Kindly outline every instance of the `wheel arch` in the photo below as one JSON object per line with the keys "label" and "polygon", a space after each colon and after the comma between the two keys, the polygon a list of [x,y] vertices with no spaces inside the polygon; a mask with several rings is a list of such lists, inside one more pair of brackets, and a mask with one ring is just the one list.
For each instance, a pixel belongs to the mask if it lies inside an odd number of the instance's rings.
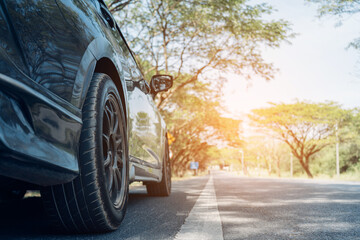
{"label": "wheel arch", "polygon": [[83,55],[76,78],[74,87],[73,92],[73,97],[72,101],[73,105],[81,109],[85,100],[86,95],[92,78],[95,73],[103,73],[109,75],[114,82],[120,95],[126,119],[128,125],[128,106],[127,101],[126,86],[124,78],[122,76],[122,68],[123,70],[122,62],[118,60],[121,58],[120,54],[123,54],[119,48],[113,47],[107,39],[103,37],[97,37],[89,44],[86,50]]}
{"label": "wheel arch", "polygon": [[103,73],[108,75],[113,81],[120,95],[120,96],[125,114],[126,119],[128,119],[126,101],[125,96],[125,92],[117,69],[114,64],[109,58],[105,57],[103,57],[97,61],[95,66],[94,73]]}

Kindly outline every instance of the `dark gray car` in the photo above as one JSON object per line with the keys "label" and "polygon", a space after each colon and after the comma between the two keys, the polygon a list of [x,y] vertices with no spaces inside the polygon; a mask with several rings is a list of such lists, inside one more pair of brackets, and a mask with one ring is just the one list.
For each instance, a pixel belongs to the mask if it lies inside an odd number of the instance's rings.
{"label": "dark gray car", "polygon": [[172,85],[172,77],[167,75],[155,75],[149,85],[145,80],[118,26],[102,0],[0,0],[0,198],[22,198],[25,189],[40,189],[49,218],[53,226],[72,232],[97,232],[110,231],[118,228],[124,216],[128,199],[129,182],[144,181],[150,195],[167,196],[171,193],[171,175],[166,126],[153,101],[154,96],[159,92],[168,90]]}

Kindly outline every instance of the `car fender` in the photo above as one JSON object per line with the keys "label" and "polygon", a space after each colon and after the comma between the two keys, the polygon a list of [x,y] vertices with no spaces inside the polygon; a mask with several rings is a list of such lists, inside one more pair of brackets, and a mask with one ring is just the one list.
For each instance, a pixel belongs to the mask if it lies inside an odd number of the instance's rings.
{"label": "car fender", "polygon": [[103,58],[107,58],[113,63],[116,68],[120,81],[123,91],[119,93],[122,94],[124,98],[124,103],[126,116],[128,112],[128,104],[126,90],[126,84],[124,79],[123,74],[122,64],[126,64],[125,60],[120,54],[115,51],[113,46],[110,43],[105,37],[97,37],[90,43],[84,53],[79,66],[79,69],[76,76],[73,91],[73,97],[71,103],[75,106],[81,109],[85,99],[97,62],[98,61]]}

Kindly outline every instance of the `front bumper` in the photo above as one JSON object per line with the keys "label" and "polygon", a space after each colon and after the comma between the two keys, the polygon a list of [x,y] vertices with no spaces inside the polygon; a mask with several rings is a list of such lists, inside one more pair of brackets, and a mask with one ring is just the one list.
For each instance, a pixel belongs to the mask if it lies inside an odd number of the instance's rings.
{"label": "front bumper", "polygon": [[78,175],[78,145],[81,128],[81,120],[44,95],[41,91],[34,91],[38,86],[31,87],[7,76],[0,74],[0,175],[44,186],[59,184],[71,181]]}

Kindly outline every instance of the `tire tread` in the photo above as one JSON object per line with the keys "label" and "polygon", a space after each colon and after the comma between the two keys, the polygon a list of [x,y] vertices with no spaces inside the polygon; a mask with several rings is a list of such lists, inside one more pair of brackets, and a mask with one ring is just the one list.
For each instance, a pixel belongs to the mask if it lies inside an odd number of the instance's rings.
{"label": "tire tread", "polygon": [[101,193],[96,176],[98,169],[94,160],[96,147],[94,137],[96,129],[96,119],[97,113],[96,108],[99,103],[98,97],[98,93],[102,91],[102,83],[108,76],[104,74],[99,74],[95,73],[92,80],[84,103],[82,112],[83,116],[83,127],[81,131],[79,155],[79,176],[71,182],[59,185],[44,188],[41,192],[43,199],[45,209],[49,218],[49,222],[56,230],[69,232],[84,233],[88,233],[105,232],[117,229],[120,223],[115,223],[108,215],[101,199]]}

